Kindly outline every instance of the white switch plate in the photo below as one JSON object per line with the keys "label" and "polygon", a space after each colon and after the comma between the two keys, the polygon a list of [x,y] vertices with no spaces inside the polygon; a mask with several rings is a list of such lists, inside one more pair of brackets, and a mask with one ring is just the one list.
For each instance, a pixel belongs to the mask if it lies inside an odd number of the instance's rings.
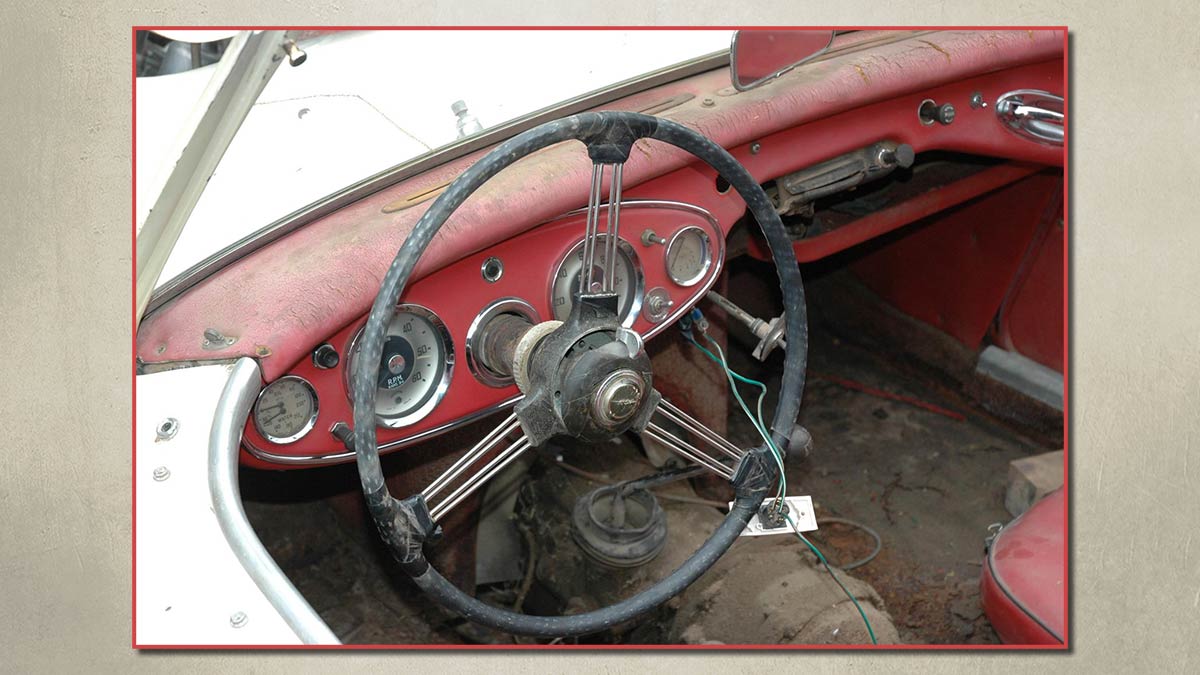
{"label": "white switch plate", "polygon": [[[788,514],[801,532],[814,531],[818,529],[811,496],[788,496],[784,498],[789,508]],[[790,533],[794,534],[792,527],[785,522],[782,527],[772,528],[767,528],[762,525],[759,514],[755,513],[743,531],[739,536],[761,536]],[[763,503],[768,504],[775,498],[769,497]]]}

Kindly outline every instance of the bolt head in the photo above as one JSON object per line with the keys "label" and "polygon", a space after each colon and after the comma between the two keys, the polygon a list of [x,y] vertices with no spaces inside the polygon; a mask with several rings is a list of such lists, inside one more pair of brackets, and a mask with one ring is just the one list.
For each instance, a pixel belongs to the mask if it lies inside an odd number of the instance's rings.
{"label": "bolt head", "polygon": [[939,122],[944,125],[949,125],[954,121],[956,114],[955,108],[950,104],[944,104],[937,109],[937,117]]}

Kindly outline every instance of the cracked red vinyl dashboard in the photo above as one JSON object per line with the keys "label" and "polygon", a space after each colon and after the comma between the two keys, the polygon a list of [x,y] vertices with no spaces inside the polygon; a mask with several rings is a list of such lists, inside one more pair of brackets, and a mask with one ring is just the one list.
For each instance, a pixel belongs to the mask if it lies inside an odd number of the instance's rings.
{"label": "cracked red vinyl dashboard", "polygon": [[[920,159],[949,151],[987,158],[992,164],[940,191],[914,189],[901,204],[795,241],[800,260],[818,260],[904,225],[922,214],[948,208],[1063,163],[1063,148],[1028,141],[1006,129],[986,103],[1016,89],[1063,91],[1063,38],[1059,31],[952,31],[939,34],[934,49],[927,33],[841,35],[826,58],[750,92],[735,92],[724,68],[684,78],[606,105],[605,109],[647,111],[686,124],[724,146],[762,183],[883,141],[910,145]],[[146,317],[136,338],[139,363],[148,368],[249,356],[260,361],[266,385],[244,431],[242,463],[261,468],[293,468],[351,461],[354,455],[338,437],[338,425],[350,425],[352,404],[347,383],[355,362],[355,342],[386,267],[435,194],[482,154],[472,154],[387,187],[331,213],[225,267]],[[494,313],[517,313],[535,323],[560,317],[579,269],[578,246],[583,239],[589,163],[579,144],[566,143],[532,155],[495,177],[468,200],[432,243],[404,294],[385,343],[376,413],[380,450],[394,451],[513,404],[521,394],[511,380],[487,371],[476,358],[475,327]],[[713,171],[664,146],[640,140],[626,165],[616,283],[624,322],[647,340],[673,327],[719,277],[731,245],[726,243],[746,212],[744,201],[721,186]],[[952,123],[927,123],[917,114],[928,101],[953,104],[957,111]],[[201,336],[211,328],[238,339],[226,350],[201,348]],[[741,252],[756,253],[756,229],[751,221]],[[1046,359],[1062,358],[1049,340]]]}

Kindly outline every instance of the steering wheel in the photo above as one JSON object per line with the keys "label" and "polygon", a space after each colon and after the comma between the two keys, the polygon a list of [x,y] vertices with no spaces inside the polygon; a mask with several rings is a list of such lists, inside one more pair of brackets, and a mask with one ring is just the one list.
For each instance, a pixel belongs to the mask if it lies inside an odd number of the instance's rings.
{"label": "steering wheel", "polygon": [[[591,634],[639,616],[682,592],[725,553],[759,508],[780,471],[769,445],[740,449],[661,397],[653,388],[650,361],[637,334],[621,327],[611,273],[594,278],[597,245],[615,249],[618,234],[622,169],[634,142],[648,138],[681,148],[708,164],[740,194],[764,233],[778,273],[785,308],[787,349],[780,395],[770,429],[773,442],[785,453],[797,418],[805,377],[807,342],[805,300],[799,269],[785,228],[766,194],[743,166],[718,144],[679,123],[636,112],[597,112],[574,115],[538,126],[500,145],[458,177],[424,214],[400,249],[385,276],[360,339],[363,367],[353,376],[354,442],[357,466],[366,503],[379,532],[402,569],[438,603],[472,621],[505,632],[545,637]],[[496,327],[487,349],[495,369],[512,374],[525,395],[512,414],[422,492],[399,500],[387,491],[379,459],[375,419],[377,377],[386,329],[416,263],[440,227],[475,190],[506,167],[537,150],[568,140],[582,141],[593,164],[581,277],[573,309],[566,321],[532,325],[509,316]],[[555,617],[526,615],[483,603],[452,585],[425,560],[424,545],[441,537],[437,520],[523,452],[561,434],[591,441],[613,438],[628,431],[648,434],[682,456],[730,480],[736,499],[724,520],[703,545],[676,570],[637,595],[591,612]],[[713,449],[716,455],[679,439],[650,420],[657,413],[684,428]],[[606,167],[612,170],[606,234],[600,235],[601,187]],[[491,459],[476,473],[464,478],[465,471],[491,454]],[[431,508],[428,501],[449,489],[449,493]],[[614,249],[601,262],[616,264]],[[522,436],[513,443],[506,439],[519,431]]]}

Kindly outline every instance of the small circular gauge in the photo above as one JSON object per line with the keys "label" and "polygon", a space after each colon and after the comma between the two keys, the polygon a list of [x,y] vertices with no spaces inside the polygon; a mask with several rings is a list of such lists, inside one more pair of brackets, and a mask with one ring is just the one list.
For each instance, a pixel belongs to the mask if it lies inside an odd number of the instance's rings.
{"label": "small circular gauge", "polygon": [[[628,328],[639,313],[644,282],[639,260],[632,246],[623,239],[618,239],[617,262],[614,280],[614,288],[618,296],[619,319]],[[583,254],[584,242],[580,241],[570,249],[557,268],[552,284],[550,301],[555,320],[564,321],[570,315],[583,266]],[[603,281],[604,270],[608,267],[605,263],[605,234],[599,234],[597,239],[593,269],[593,292],[598,292]]]}
{"label": "small circular gauge", "polygon": [[270,384],[260,393],[255,405],[253,418],[257,429],[267,440],[277,444],[285,444],[297,441],[310,431],[315,424],[318,412],[318,399],[315,391],[311,384],[302,378],[288,375],[280,378]]}
{"label": "small circular gauge", "polygon": [[[376,383],[377,387],[375,407],[377,423],[381,426],[394,428],[409,425],[424,417],[438,404],[448,388],[453,368],[454,358],[452,342],[443,322],[432,311],[416,305],[401,305],[397,309],[386,330]],[[347,372],[352,381],[361,364],[359,360],[361,328],[353,342],[350,368]],[[348,384],[348,391],[353,392],[353,388]]]}
{"label": "small circular gauge", "polygon": [[684,228],[675,233],[667,244],[665,252],[666,269],[670,278],[677,284],[684,287],[692,286],[699,282],[712,266],[712,251],[709,235],[699,227],[692,225]]}

